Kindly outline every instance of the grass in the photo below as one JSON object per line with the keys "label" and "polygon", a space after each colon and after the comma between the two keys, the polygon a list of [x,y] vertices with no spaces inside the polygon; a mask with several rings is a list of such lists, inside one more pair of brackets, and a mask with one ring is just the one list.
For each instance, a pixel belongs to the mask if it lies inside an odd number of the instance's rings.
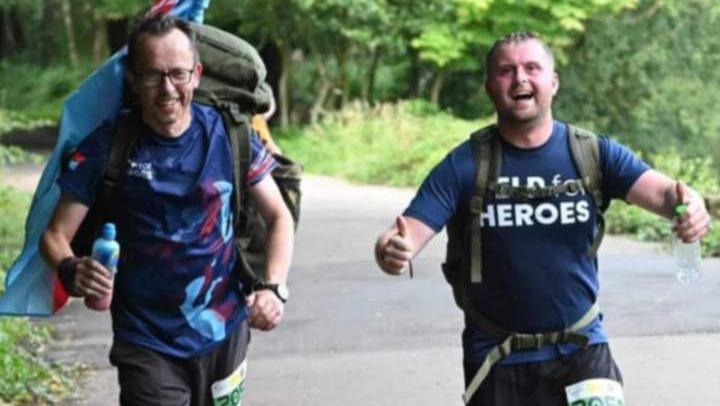
{"label": "grass", "polygon": [[[80,371],[76,366],[62,365],[48,361],[47,352],[47,343],[51,338],[52,330],[47,323],[33,322],[25,318],[12,318],[0,317],[0,382],[0,404],[57,404],[73,393],[74,383]],[[20,192],[8,187],[0,186],[0,233],[0,294],[4,292],[5,273],[20,251],[23,239],[24,221],[31,199],[30,194]]]}

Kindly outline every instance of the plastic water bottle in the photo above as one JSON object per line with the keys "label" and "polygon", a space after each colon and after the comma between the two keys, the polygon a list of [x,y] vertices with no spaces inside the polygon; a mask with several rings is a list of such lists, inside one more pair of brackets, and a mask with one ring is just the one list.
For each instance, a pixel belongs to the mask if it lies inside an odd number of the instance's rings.
{"label": "plastic water bottle", "polygon": [[[701,251],[700,242],[696,241],[691,243],[685,243],[678,237],[676,233],[672,234],[672,251],[678,279],[682,284],[690,284],[696,281],[699,277],[701,269]],[[679,205],[674,209],[677,216],[683,215],[687,209],[687,205]]]}
{"label": "plastic water bottle", "polygon": [[[119,244],[115,241],[116,233],[115,225],[112,223],[107,223],[103,225],[101,237],[95,240],[92,249],[92,258],[99,262],[108,269],[111,273],[110,277],[114,277],[117,270],[117,266],[120,250]],[[96,299],[85,297],[85,305],[91,309],[101,311],[107,310],[110,306],[112,299],[112,291],[102,298]]]}

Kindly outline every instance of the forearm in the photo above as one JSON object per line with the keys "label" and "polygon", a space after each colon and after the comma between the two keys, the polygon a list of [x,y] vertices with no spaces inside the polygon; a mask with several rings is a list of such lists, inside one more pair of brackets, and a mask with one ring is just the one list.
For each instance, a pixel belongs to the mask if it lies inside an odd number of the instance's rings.
{"label": "forearm", "polygon": [[50,267],[56,269],[61,260],[74,255],[73,251],[70,244],[84,218],[88,211],[88,207],[69,196],[70,195],[62,194],[47,228],[44,232],[40,244],[40,251]]}
{"label": "forearm", "polygon": [[673,217],[674,213],[674,209],[678,202],[676,191],[676,182],[672,179],[661,173],[654,170],[649,170],[640,177],[631,188],[626,197],[627,202],[638,206],[659,215],[669,219]]}
{"label": "forearm", "polygon": [[50,226],[43,234],[40,244],[40,250],[43,257],[51,269],[57,269],[58,265],[63,259],[74,255],[67,236],[61,231]]}
{"label": "forearm", "polygon": [[287,210],[268,220],[267,222],[266,251],[267,252],[266,271],[266,278],[269,283],[286,283],[292,258],[294,242],[294,231],[292,218]]}
{"label": "forearm", "polygon": [[81,260],[75,257],[68,240],[67,236],[59,230],[51,227],[49,227],[43,234],[40,244],[40,251],[49,267],[57,272],[57,275],[64,289],[72,296],[83,296],[77,291],[75,282],[77,275],[78,264]]}

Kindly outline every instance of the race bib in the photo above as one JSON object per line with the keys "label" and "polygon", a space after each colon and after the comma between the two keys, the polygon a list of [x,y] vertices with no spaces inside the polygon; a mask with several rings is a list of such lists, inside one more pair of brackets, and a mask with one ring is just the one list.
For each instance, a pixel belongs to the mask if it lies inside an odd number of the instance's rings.
{"label": "race bib", "polygon": [[568,404],[568,406],[625,406],[622,385],[616,381],[610,379],[600,378],[590,379],[576,383],[565,388]]}
{"label": "race bib", "polygon": [[244,387],[246,374],[247,360],[244,360],[232,374],[226,378],[222,380],[214,382],[211,387],[211,391],[213,400],[213,406],[241,406],[244,393]]}

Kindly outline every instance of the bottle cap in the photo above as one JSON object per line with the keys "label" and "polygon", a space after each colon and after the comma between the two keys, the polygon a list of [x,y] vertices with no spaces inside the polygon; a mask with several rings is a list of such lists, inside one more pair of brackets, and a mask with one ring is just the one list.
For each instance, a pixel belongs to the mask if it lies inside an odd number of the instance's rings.
{"label": "bottle cap", "polygon": [[109,222],[104,224],[102,231],[102,237],[105,239],[110,240],[114,240],[116,236],[116,229],[114,223]]}

